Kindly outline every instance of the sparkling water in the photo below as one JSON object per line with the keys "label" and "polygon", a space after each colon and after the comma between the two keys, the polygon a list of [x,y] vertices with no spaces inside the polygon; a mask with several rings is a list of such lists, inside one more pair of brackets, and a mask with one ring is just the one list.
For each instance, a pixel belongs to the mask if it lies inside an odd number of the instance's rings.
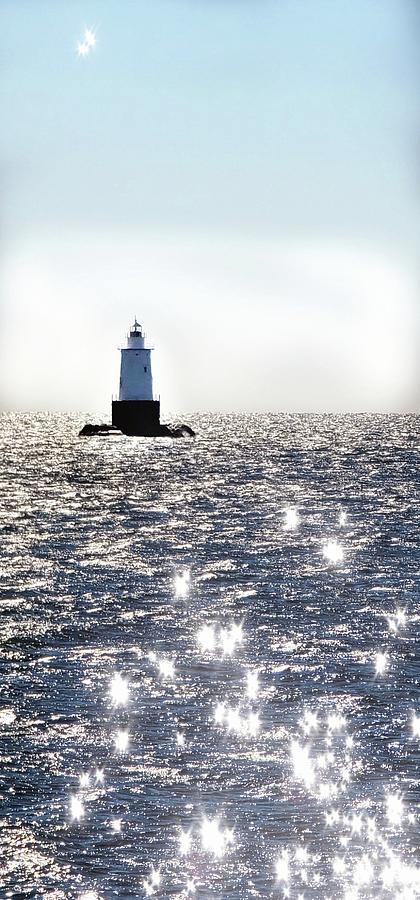
{"label": "sparkling water", "polygon": [[1,505],[0,896],[87,900],[143,897],[260,898],[408,898],[420,896],[420,851],[419,420],[416,416],[183,416],[198,432],[195,440],[76,436],[86,416],[5,415],[1,416]]}

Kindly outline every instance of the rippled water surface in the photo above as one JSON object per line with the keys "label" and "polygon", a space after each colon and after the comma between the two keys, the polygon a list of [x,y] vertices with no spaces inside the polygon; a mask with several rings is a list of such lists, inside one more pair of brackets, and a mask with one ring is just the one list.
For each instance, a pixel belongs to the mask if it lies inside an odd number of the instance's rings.
{"label": "rippled water surface", "polygon": [[1,506],[0,897],[101,898],[196,896],[204,898],[408,898],[420,896],[420,788],[419,419],[415,417],[248,416],[187,418],[197,430],[196,440],[77,437],[83,416],[3,415],[1,425]]}

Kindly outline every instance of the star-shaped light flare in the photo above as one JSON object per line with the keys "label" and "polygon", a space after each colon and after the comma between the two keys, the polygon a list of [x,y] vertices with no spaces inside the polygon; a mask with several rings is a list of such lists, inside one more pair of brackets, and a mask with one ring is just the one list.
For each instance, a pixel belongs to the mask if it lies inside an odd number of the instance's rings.
{"label": "star-shaped light flare", "polygon": [[76,52],[79,58],[85,58],[95,49],[97,42],[95,31],[91,28],[85,28],[83,39],[77,42],[76,48]]}

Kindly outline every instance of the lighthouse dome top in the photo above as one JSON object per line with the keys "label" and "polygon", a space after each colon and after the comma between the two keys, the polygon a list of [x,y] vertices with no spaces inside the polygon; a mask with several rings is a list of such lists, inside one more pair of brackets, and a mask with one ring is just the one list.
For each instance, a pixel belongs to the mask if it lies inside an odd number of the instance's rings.
{"label": "lighthouse dome top", "polygon": [[144,349],[144,334],[142,328],[136,317],[134,323],[131,327],[129,332],[127,336],[127,349]]}
{"label": "lighthouse dome top", "polygon": [[130,336],[142,336],[142,327],[139,322],[138,324],[136,317],[133,325],[130,330]]}

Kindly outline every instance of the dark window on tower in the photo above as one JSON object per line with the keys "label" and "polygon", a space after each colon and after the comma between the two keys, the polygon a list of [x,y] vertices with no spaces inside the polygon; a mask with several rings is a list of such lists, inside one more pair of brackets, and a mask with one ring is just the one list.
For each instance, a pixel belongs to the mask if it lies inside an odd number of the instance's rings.
{"label": "dark window on tower", "polygon": [[147,368],[148,367],[144,366],[144,372],[147,372]]}

